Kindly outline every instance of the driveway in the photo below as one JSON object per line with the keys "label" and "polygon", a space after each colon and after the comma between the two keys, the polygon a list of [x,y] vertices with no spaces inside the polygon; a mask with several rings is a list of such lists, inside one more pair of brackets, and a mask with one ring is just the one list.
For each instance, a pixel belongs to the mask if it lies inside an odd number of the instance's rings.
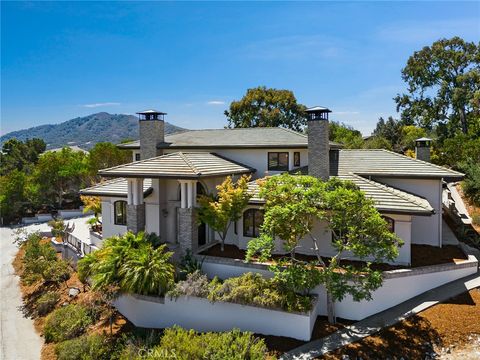
{"label": "driveway", "polygon": [[[0,230],[0,248],[1,270],[0,293],[0,360],[39,360],[43,339],[35,332],[32,319],[24,318],[22,313],[19,309],[22,305],[21,295],[19,285],[19,277],[15,276],[12,264],[13,259],[18,249],[13,242],[13,229],[2,227]],[[76,223],[76,232],[86,232],[81,229],[88,228],[85,224],[87,218],[79,218],[68,221]],[[30,232],[37,231],[49,231],[49,227],[45,224],[31,225],[24,227]]]}

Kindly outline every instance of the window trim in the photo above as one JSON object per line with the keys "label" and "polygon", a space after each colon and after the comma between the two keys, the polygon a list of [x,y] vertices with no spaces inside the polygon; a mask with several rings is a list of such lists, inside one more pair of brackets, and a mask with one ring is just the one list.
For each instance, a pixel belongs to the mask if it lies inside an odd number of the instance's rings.
{"label": "window trim", "polygon": [[[244,211],[242,216],[243,222],[243,236],[246,237],[251,238],[255,238],[259,236],[260,232],[260,228],[256,229],[256,225],[255,221],[256,215],[257,213],[261,212],[263,218],[264,213],[264,209],[254,208],[249,208]],[[246,214],[252,212],[253,212],[252,221],[253,221],[252,226],[252,234],[247,234],[246,228],[245,221],[247,217]],[[255,234],[257,233],[258,235]]]}
{"label": "window trim", "polygon": [[297,151],[293,153],[293,166],[296,167],[300,167],[301,161],[301,157],[300,152],[297,152]]}
{"label": "window trim", "polygon": [[[287,151],[278,151],[276,152],[268,152],[267,155],[267,167],[268,171],[288,171],[289,169],[289,152]],[[282,167],[280,167],[279,162],[280,158],[280,154],[286,154],[286,165]],[[270,156],[276,154],[277,156],[277,165],[272,167],[270,165]]]}
{"label": "window trim", "polygon": [[[119,200],[114,202],[114,223],[115,225],[126,226],[127,224],[127,201],[121,200]],[[117,204],[120,205],[120,204],[124,204],[124,214],[120,214],[122,215],[122,221],[120,222],[118,222],[117,208]]]}

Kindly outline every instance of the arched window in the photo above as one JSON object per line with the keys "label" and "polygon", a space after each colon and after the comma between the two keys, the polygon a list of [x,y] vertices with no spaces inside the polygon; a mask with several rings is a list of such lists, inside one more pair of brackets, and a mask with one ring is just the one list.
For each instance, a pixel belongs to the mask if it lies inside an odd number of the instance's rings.
{"label": "arched window", "polygon": [[383,219],[387,222],[389,231],[393,233],[394,233],[395,229],[395,223],[394,219],[391,218],[386,216],[382,216]]}
{"label": "arched window", "polygon": [[125,201],[117,201],[115,202],[114,203],[114,224],[117,225],[127,225],[127,202]]}
{"label": "arched window", "polygon": [[264,211],[260,209],[247,209],[243,214],[243,235],[246,237],[258,237],[259,235],[260,228],[263,223]]}

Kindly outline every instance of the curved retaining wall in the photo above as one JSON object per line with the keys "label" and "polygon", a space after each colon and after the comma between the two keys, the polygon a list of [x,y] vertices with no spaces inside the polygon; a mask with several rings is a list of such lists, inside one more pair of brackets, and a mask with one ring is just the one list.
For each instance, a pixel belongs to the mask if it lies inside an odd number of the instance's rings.
{"label": "curved retaining wall", "polygon": [[309,341],[317,316],[316,301],[313,309],[308,313],[294,313],[260,307],[224,302],[217,302],[213,303],[203,298],[182,296],[177,299],[171,299],[167,297],[154,297],[138,295],[123,295],[115,301],[115,307],[136,326],[150,328],[164,328],[178,325],[184,328],[200,331],[227,331],[237,328],[241,330],[268,335],[283,336]]}
{"label": "curved retaining wall", "polygon": [[[384,272],[384,281],[382,287],[373,293],[371,301],[365,301],[355,302],[350,295],[335,304],[336,316],[347,319],[360,320],[399,304],[415,296],[444,284],[476,273],[478,268],[478,260],[470,254],[467,260],[456,263],[451,263],[408,269],[393,270]],[[266,265],[245,263],[240,260],[206,256],[203,263],[202,270],[210,277],[217,276],[222,279],[241,275],[246,272],[257,272],[267,276],[272,276]],[[326,294],[324,286],[318,286],[311,292],[318,296],[317,315],[326,315]]]}

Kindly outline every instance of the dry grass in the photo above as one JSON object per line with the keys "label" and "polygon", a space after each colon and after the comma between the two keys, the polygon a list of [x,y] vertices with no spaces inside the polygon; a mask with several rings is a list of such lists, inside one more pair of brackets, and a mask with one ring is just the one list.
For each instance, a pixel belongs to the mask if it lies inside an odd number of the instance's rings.
{"label": "dry grass", "polygon": [[[456,188],[464,203],[470,216],[474,214],[478,214],[480,217],[480,208],[472,204],[465,196],[463,192],[462,188],[460,184],[456,184]],[[473,220],[472,222],[472,227],[476,230],[479,235],[480,233],[480,224],[473,223]]]}

